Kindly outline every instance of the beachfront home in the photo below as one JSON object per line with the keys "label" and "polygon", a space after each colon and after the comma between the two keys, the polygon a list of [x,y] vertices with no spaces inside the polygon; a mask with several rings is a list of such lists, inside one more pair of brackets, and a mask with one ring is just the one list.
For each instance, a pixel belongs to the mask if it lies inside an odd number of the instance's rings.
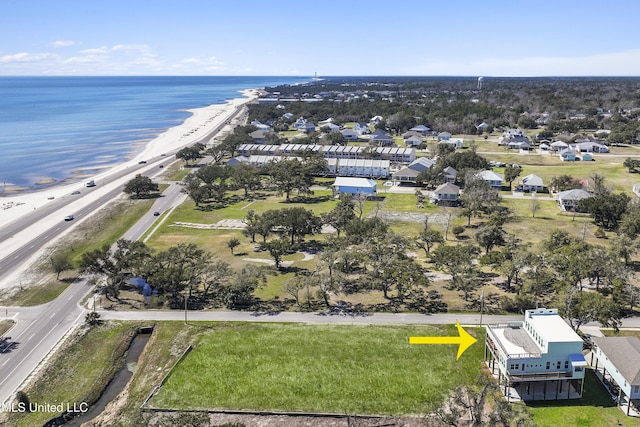
{"label": "beachfront home", "polygon": [[590,363],[597,375],[606,386],[617,395],[617,405],[623,409],[627,415],[632,415],[640,416],[640,337],[593,337],[593,346]]}
{"label": "beachfront home", "polygon": [[338,176],[332,186],[334,197],[344,193],[354,195],[375,195],[377,184],[372,179]]}
{"label": "beachfront home", "polygon": [[485,353],[484,357],[485,363],[493,375],[497,377],[503,393],[510,401],[519,400],[552,400],[581,398],[583,393],[585,370],[587,363],[582,353],[583,341],[577,334],[558,314],[557,309],[539,308],[525,311],[524,320],[502,324],[486,326]]}
{"label": "beachfront home", "polygon": [[568,190],[558,193],[558,203],[562,211],[575,212],[581,212],[580,205],[580,201],[593,196],[590,193],[582,189],[574,189],[572,190]]}

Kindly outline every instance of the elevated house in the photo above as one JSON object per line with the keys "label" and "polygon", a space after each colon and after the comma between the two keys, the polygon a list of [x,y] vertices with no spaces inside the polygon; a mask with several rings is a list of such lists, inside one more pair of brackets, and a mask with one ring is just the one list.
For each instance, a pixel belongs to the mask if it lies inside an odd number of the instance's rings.
{"label": "elevated house", "polygon": [[521,182],[519,186],[520,189],[525,192],[540,192],[544,191],[544,184],[542,178],[541,178],[534,174],[530,174],[522,178]]}
{"label": "elevated house", "polygon": [[355,130],[346,128],[348,129],[342,129],[341,133],[345,141],[357,141],[358,139],[358,134]]}
{"label": "elevated house", "polygon": [[416,147],[420,146],[423,142],[423,138],[416,136],[410,136],[409,138],[405,138],[404,141],[407,147]]}
{"label": "elevated house", "polygon": [[445,183],[455,183],[457,179],[457,170],[450,166],[449,166],[443,169],[444,178]]}
{"label": "elevated house", "polygon": [[585,190],[581,189],[575,189],[563,191],[558,193],[558,203],[562,211],[575,212],[581,212],[580,205],[580,201],[593,196]]}
{"label": "elevated house", "polygon": [[368,124],[361,122],[357,122],[354,126],[353,130],[360,136],[367,134],[371,132]]}
{"label": "elevated house", "polygon": [[485,181],[492,187],[497,188],[502,188],[504,176],[491,170],[486,170],[478,173],[477,175]]}
{"label": "elevated house", "polygon": [[430,128],[424,125],[418,125],[408,130],[411,131],[417,132],[419,133],[423,136],[425,136],[429,134],[431,130]]}
{"label": "elevated house", "polygon": [[444,183],[437,187],[431,194],[430,200],[434,204],[440,206],[457,206],[459,203],[460,189],[457,185],[449,183]]}
{"label": "elevated house", "polygon": [[640,337],[594,337],[590,363],[599,377],[617,397],[617,404],[629,415],[640,416]]}
{"label": "elevated house", "polygon": [[581,398],[583,393],[586,361],[582,353],[583,341],[558,314],[557,309],[540,308],[526,311],[523,321],[519,321],[486,326],[485,354],[484,359],[487,366],[498,379],[502,391],[509,400],[552,400]]}
{"label": "elevated house", "polygon": [[420,157],[413,161],[408,165],[392,175],[393,181],[402,182],[406,182],[415,183],[418,175],[422,172],[434,166],[436,162],[435,160],[424,157]]}
{"label": "elevated house", "polygon": [[388,146],[393,145],[393,137],[386,132],[380,129],[378,129],[371,134],[370,139],[371,143],[379,147]]}

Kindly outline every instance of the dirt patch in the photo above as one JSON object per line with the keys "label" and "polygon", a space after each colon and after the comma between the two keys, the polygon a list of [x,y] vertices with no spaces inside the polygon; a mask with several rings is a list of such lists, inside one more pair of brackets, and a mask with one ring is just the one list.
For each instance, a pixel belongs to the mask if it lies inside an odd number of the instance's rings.
{"label": "dirt patch", "polygon": [[[238,423],[248,427],[380,427],[384,426],[393,427],[422,427],[426,425],[423,417],[387,417],[381,418],[363,417],[313,416],[301,415],[297,416],[289,415],[267,415],[214,413],[208,415],[210,425],[220,425]],[[177,414],[169,412],[156,412],[149,421],[150,426],[168,425],[171,420],[177,421]],[[200,413],[199,419],[205,420],[206,413]]]}

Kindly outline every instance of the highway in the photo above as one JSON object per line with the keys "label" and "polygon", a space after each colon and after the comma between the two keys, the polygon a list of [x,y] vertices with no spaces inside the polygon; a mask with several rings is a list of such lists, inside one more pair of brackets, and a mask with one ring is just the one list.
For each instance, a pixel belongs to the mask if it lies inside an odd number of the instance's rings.
{"label": "highway", "polygon": [[[69,195],[50,202],[0,228],[0,244],[12,251],[0,259],[0,271],[3,277],[29,267],[28,261],[35,257],[42,248],[83,220],[89,221],[92,214],[122,194],[123,185],[138,173],[152,175],[161,171],[160,164],[167,166],[176,159],[170,152],[165,156],[147,159],[145,163],[140,163],[112,173],[96,182],[96,187],[87,188],[78,183],[79,195]],[[92,290],[83,278],[71,284],[55,301],[36,307],[0,307],[0,319],[12,319],[17,323],[4,335],[0,353],[0,404],[9,402],[28,378],[47,358],[66,335],[73,332],[74,328],[84,322],[85,309],[80,304]],[[162,213],[182,203],[186,197],[177,183],[172,183],[154,203],[148,212],[121,237],[137,241],[157,221],[164,218],[154,216],[152,212]],[[245,114],[246,107],[239,106],[223,118],[221,122],[198,141],[192,142],[208,141],[234,118]],[[74,221],[64,221],[64,216],[74,214]]]}

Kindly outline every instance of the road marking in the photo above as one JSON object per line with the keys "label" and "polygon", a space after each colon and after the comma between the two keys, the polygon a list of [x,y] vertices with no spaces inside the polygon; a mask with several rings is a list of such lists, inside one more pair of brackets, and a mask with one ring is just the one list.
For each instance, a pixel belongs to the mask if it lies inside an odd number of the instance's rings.
{"label": "road marking", "polygon": [[7,359],[3,364],[2,362],[2,366],[6,365],[11,359]]}
{"label": "road marking", "polygon": [[28,340],[32,339],[35,335],[35,333],[34,333],[26,340]]}
{"label": "road marking", "polygon": [[50,319],[54,317],[56,313],[55,311],[50,317]]}

